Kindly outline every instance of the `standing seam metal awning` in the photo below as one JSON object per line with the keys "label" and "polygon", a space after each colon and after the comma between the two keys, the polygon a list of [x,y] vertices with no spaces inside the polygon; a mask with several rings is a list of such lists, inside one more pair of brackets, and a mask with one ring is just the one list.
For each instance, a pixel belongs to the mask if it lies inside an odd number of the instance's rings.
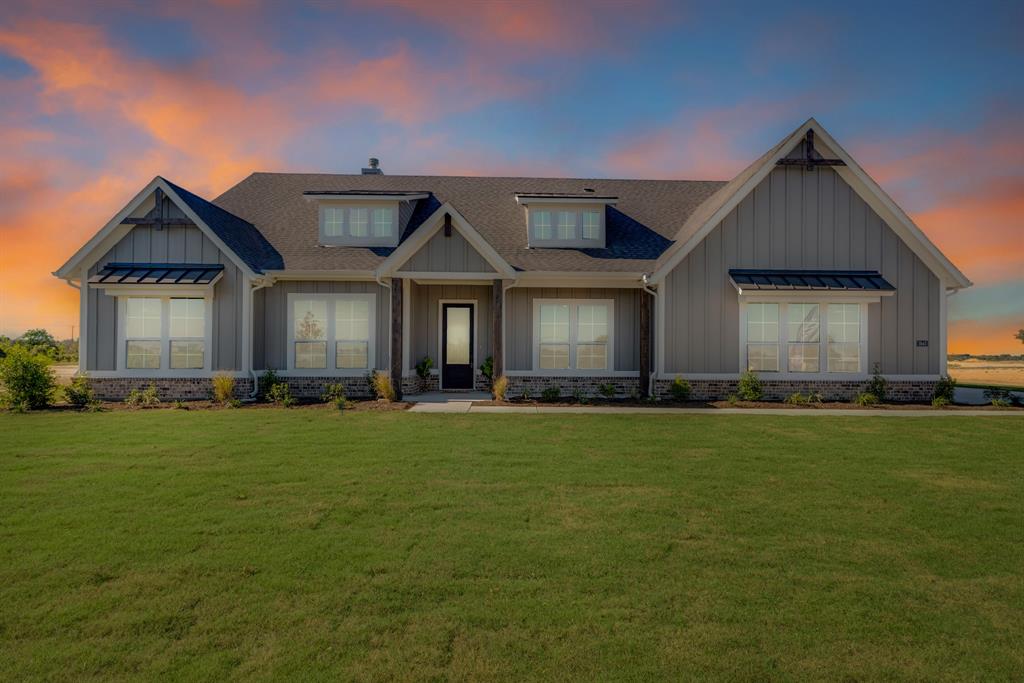
{"label": "standing seam metal awning", "polygon": [[876,271],[827,270],[731,269],[729,274],[734,284],[745,290],[789,290],[812,291],[895,291],[895,287]]}
{"label": "standing seam metal awning", "polygon": [[89,278],[89,284],[170,285],[209,285],[224,271],[224,264],[156,263],[133,263],[113,262],[107,264],[98,272]]}

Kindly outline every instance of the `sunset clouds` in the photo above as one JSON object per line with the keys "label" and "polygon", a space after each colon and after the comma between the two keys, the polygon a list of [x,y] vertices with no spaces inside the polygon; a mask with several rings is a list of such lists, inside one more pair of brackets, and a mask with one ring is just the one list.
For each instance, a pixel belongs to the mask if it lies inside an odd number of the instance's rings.
{"label": "sunset clouds", "polygon": [[[76,292],[49,274],[157,173],[211,198],[255,170],[356,171],[369,155],[381,156],[386,172],[692,178],[728,178],[811,114],[819,118],[973,281],[996,297],[1005,283],[1024,282],[1024,135],[1019,44],[989,35],[1000,18],[984,8],[974,14],[978,26],[936,12],[907,39],[902,18],[812,15],[795,8],[752,9],[742,15],[722,10],[683,11],[666,2],[396,2],[291,7],[254,1],[193,4],[44,7],[14,3],[0,8],[0,324],[0,334],[46,325],[62,336],[77,319]],[[778,48],[777,32],[787,26],[814,26],[816,57]],[[882,61],[859,37],[882,40],[888,25],[917,51]],[[955,24],[959,61],[917,59]],[[1016,311],[986,319],[993,346]],[[964,325],[951,331],[960,351],[983,326]]]}

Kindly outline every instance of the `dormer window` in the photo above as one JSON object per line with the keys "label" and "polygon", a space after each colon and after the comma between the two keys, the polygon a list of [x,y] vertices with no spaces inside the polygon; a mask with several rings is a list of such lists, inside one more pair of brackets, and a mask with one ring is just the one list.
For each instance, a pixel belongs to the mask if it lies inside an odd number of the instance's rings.
{"label": "dormer window", "polygon": [[616,198],[590,195],[577,196],[571,195],[535,195],[517,194],[517,201],[526,207],[529,246],[533,248],[542,247],[585,248],[605,248],[605,223],[606,205],[616,203]]}
{"label": "dormer window", "polygon": [[329,192],[305,192],[306,198],[319,202],[319,243],[326,246],[381,247],[396,247],[400,233],[399,224],[399,207],[402,202],[419,200],[430,196],[425,193],[358,193],[342,191]]}

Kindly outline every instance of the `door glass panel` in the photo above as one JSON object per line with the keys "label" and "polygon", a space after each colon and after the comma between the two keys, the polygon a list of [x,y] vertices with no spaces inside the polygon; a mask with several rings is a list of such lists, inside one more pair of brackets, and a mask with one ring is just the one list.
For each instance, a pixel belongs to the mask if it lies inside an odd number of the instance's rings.
{"label": "door glass panel", "polygon": [[470,365],[470,308],[447,308],[446,351],[446,363],[457,365]]}

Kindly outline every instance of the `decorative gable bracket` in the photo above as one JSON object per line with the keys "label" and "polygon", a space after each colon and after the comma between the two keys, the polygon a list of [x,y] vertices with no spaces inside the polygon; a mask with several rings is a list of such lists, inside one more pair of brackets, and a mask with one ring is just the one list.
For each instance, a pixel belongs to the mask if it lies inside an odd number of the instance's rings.
{"label": "decorative gable bracket", "polygon": [[823,166],[844,166],[847,164],[841,159],[832,159],[824,158],[814,149],[814,129],[808,129],[805,138],[805,143],[803,147],[804,155],[802,158],[781,158],[775,164],[782,166],[804,166],[806,171],[813,171],[816,167]]}

